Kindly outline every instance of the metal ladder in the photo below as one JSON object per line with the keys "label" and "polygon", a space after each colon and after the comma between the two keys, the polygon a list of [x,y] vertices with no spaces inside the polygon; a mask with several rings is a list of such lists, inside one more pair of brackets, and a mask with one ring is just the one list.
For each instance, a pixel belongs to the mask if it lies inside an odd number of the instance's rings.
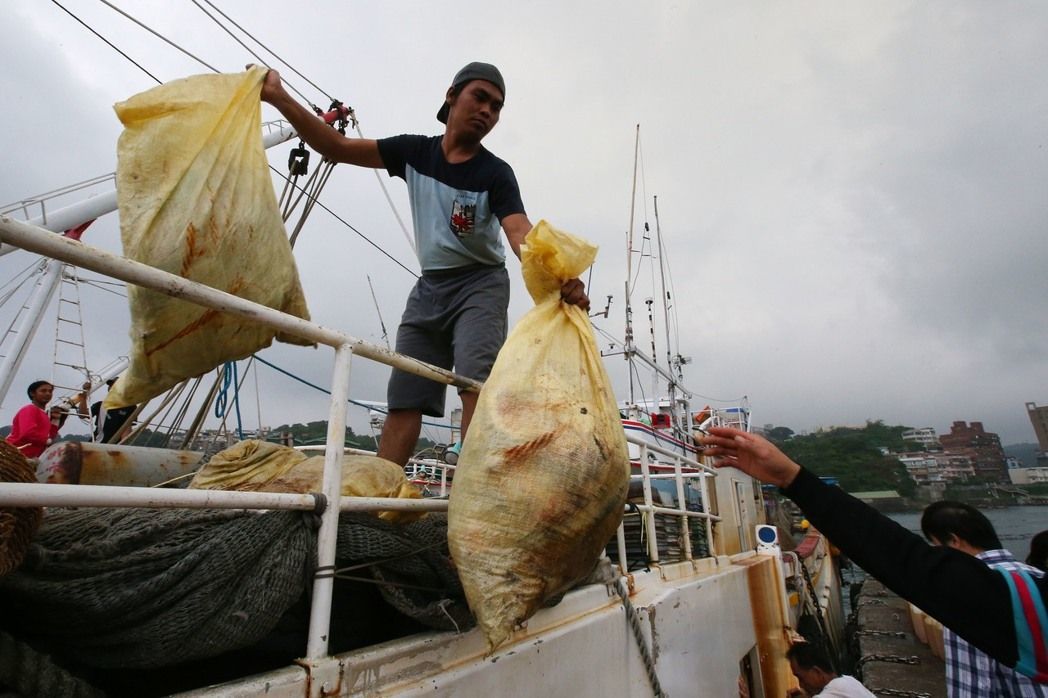
{"label": "metal ladder", "polygon": [[[61,282],[59,288],[52,368],[52,379],[56,392],[65,391],[76,393],[80,391],[82,382],[91,378],[87,365],[79,283],[76,267],[66,264],[62,268]],[[61,367],[70,370],[62,371],[62,376],[57,375]]]}

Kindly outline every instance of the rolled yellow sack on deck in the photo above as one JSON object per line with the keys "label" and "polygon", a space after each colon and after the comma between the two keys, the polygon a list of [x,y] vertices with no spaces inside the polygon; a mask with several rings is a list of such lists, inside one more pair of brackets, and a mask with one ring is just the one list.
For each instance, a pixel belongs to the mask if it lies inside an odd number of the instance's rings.
{"label": "rolled yellow sack on deck", "polygon": [[[118,142],[117,193],[123,247],[126,257],[301,318],[309,317],[298,274],[282,222],[261,141],[260,91],[265,69],[256,67],[244,73],[194,76],[164,84],[114,106],[125,129]],[[146,401],[187,378],[198,376],[225,362],[246,357],[271,344],[275,331],[263,325],[129,284],[132,347],[129,366],[104,401],[108,409]],[[308,345],[300,338],[279,336],[279,340]]]}
{"label": "rolled yellow sack on deck", "polygon": [[506,341],[481,392],[458,463],[449,503],[449,545],[470,607],[493,650],[552,597],[572,587],[589,573],[621,520],[629,481],[629,461],[626,441],[613,394],[586,311],[561,301],[561,283],[580,274],[593,262],[597,248],[542,221],[527,235],[522,251],[522,269],[526,285],[536,305],[518,323]]}
{"label": "rolled yellow sack on deck", "polygon": [[[252,439],[239,442],[217,454],[197,473],[189,485],[190,489],[292,493],[320,492],[323,488],[324,456],[309,457],[297,450],[285,446]],[[342,465],[341,496],[419,499],[422,493],[406,477],[402,467],[383,458],[365,455],[343,455]],[[406,511],[383,511],[377,513],[378,518],[397,524],[409,523],[424,516],[426,512]]]}

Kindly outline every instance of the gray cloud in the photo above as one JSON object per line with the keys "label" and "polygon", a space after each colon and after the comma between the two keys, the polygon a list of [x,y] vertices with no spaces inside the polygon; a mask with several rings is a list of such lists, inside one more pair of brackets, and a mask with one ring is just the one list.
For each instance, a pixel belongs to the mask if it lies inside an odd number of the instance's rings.
{"label": "gray cloud", "polygon": [[[272,6],[229,0],[221,6],[322,87],[357,108],[366,136],[438,131],[433,115],[450,75],[474,57],[499,63],[508,80],[507,111],[487,144],[515,167],[533,221],[543,217],[602,246],[589,286],[595,301],[613,294],[612,318],[595,322],[621,337],[625,256],[635,123],[642,124],[642,174],[637,218],[654,224],[651,196],[655,194],[672,265],[682,353],[694,356],[687,383],[699,394],[720,398],[749,394],[756,419],[803,429],[875,419],[945,430],[954,419],[981,420],[1008,442],[1034,439],[1022,403],[1048,400],[1048,331],[1040,305],[1047,296],[1044,182],[1048,173],[1048,91],[1036,68],[1048,62],[1043,38],[1048,12],[1040,3],[1012,3],[1007,10],[982,3],[766,4],[458,3],[452,9],[427,3],[312,3],[292,17]],[[9,122],[3,143],[19,164],[0,171],[0,200],[10,201],[113,169],[118,126],[110,105],[150,86],[153,82],[55,8],[23,0],[12,3],[0,35],[5,70],[0,85]],[[315,213],[295,252],[315,319],[375,342],[381,333],[365,275],[371,274],[386,327],[393,331],[413,278],[322,211]],[[416,264],[370,172],[339,168],[326,191],[323,202],[413,269]],[[187,2],[128,8],[222,70],[237,70],[252,59]],[[68,5],[164,80],[205,70],[94,2]],[[323,419],[327,401],[262,370],[264,421]],[[330,382],[330,352],[280,347],[263,355],[325,386]],[[101,329],[99,356],[126,350],[118,298]],[[386,371],[354,363],[354,395],[381,400]],[[115,222],[103,221],[88,240],[107,249],[119,249]],[[517,280],[510,313],[518,319],[531,303]],[[285,69],[284,77],[318,103],[326,98]],[[621,394],[626,384],[622,361],[607,363]],[[402,183],[387,180],[401,211],[407,212]],[[12,255],[0,259],[0,276],[6,279],[16,265]],[[645,279],[634,302],[657,293]],[[279,148],[270,161],[283,168],[287,148]],[[43,360],[25,372],[46,370]]]}

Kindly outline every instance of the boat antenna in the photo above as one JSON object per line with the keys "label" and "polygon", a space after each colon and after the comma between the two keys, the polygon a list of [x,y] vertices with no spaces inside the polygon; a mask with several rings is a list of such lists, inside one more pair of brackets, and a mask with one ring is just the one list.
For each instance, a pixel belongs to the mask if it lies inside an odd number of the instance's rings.
{"label": "boat antenna", "polygon": [[[636,124],[633,171],[629,221],[627,233],[627,271],[625,285],[625,326],[624,357],[629,363],[634,348],[633,339],[631,292],[633,241],[637,179],[637,173],[639,154],[640,123]],[[634,401],[634,387],[633,372],[629,370],[629,405],[632,406]]]}
{"label": "boat antenna", "polygon": [[683,422],[689,418],[687,414],[680,415],[676,407],[676,389],[679,381],[683,379],[680,360],[675,361],[673,356],[674,348],[671,338],[670,319],[670,308],[672,299],[666,289],[666,252],[663,244],[656,194],[653,198],[653,203],[655,222],[656,246],[659,263],[660,291],[662,297],[663,319],[666,336],[666,347],[667,369],[673,379],[668,381],[668,389],[671,408],[670,413],[678,422],[675,426],[679,429],[683,429]]}
{"label": "boat antenna", "polygon": [[382,333],[382,338],[386,345],[387,349],[391,349],[388,337],[387,330],[383,320],[377,299],[370,276],[371,275],[367,275],[367,279],[373,300],[379,320]]}

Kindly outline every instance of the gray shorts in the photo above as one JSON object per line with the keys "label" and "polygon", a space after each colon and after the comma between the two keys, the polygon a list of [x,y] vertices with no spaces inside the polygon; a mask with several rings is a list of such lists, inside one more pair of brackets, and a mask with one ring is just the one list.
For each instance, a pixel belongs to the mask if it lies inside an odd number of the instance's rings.
{"label": "gray shorts", "polygon": [[[397,333],[396,351],[479,381],[487,378],[507,334],[507,312],[509,297],[509,276],[504,266],[485,266],[463,270],[424,273],[411,292]],[[388,409],[418,409],[428,416],[443,417],[447,385],[393,368],[387,391]]]}

